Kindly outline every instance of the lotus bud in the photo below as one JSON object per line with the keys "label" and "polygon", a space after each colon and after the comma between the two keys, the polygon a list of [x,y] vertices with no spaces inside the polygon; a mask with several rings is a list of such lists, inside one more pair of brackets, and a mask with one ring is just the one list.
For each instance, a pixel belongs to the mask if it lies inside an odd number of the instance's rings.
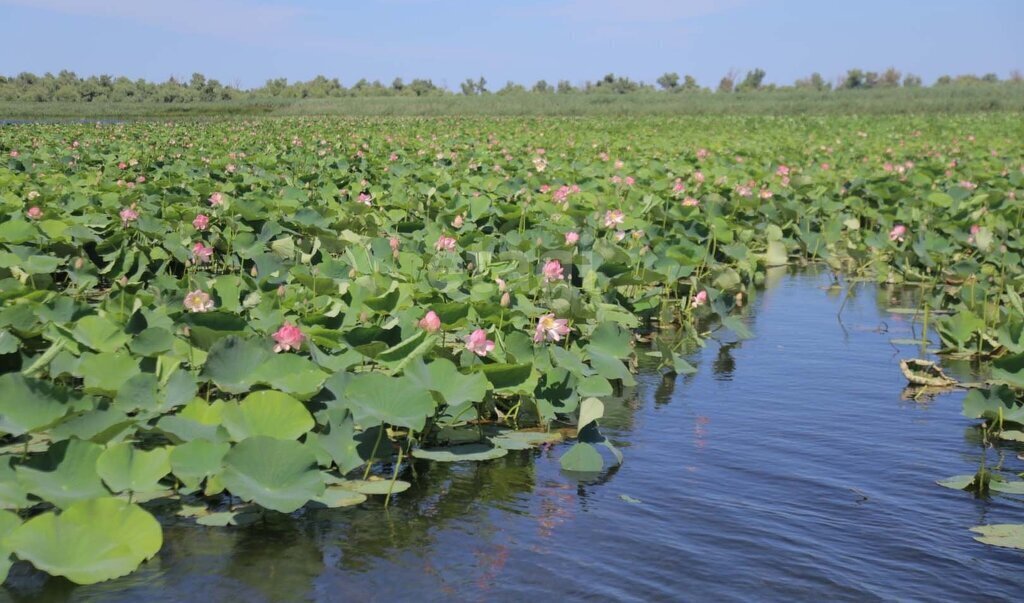
{"label": "lotus bud", "polygon": [[279,297],[283,297],[285,295],[286,291],[286,287],[282,284],[278,286],[277,290],[277,294]]}
{"label": "lotus bud", "polygon": [[510,304],[510,295],[507,291],[503,293],[503,294],[500,301],[500,305],[503,307],[508,307]]}
{"label": "lotus bud", "polygon": [[251,268],[250,273],[250,275],[253,277],[257,277],[258,273],[256,266],[255,265]]}
{"label": "lotus bud", "polygon": [[84,266],[85,263],[83,258],[79,257],[75,259],[74,264],[74,268],[77,270],[81,270]]}
{"label": "lotus bud", "polygon": [[128,284],[128,280],[126,276],[121,276],[118,280],[119,285],[123,288]]}
{"label": "lotus bud", "polygon": [[472,262],[469,262],[466,267],[467,272],[471,272],[474,270],[475,266],[476,265]]}

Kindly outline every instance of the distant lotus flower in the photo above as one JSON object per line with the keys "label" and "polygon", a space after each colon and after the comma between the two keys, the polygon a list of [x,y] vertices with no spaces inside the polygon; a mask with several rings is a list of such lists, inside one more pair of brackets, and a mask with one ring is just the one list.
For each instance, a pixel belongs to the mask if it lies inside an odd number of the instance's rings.
{"label": "distant lotus flower", "polygon": [[615,160],[614,165],[615,169],[622,169],[624,166],[624,162],[621,160]]}
{"label": "distant lotus flower", "polygon": [[213,206],[219,206],[223,204],[223,194],[219,192],[215,192],[208,198],[208,202]]}
{"label": "distant lotus flower", "polygon": [[234,173],[236,170],[236,166],[233,164],[228,164],[225,169],[229,173]]}
{"label": "distant lotus flower", "polygon": [[618,209],[606,211],[604,218],[604,225],[608,228],[612,228],[623,223],[625,219],[624,213]]}
{"label": "distant lotus flower", "polygon": [[563,268],[558,260],[549,260],[544,265],[542,271],[545,282],[549,283],[559,281],[564,279]]}
{"label": "distant lotus flower", "polygon": [[539,192],[543,194],[545,194],[549,192],[551,187],[547,184],[544,184],[539,187]]}
{"label": "distant lotus flower", "polygon": [[214,251],[212,247],[205,246],[202,241],[196,242],[191,251],[193,258],[199,263],[207,263],[211,261]]}
{"label": "distant lotus flower", "polygon": [[680,193],[685,190],[685,186],[683,183],[681,178],[676,178],[673,185],[673,193]]}
{"label": "distant lotus flower", "polygon": [[507,284],[505,280],[501,278],[496,278],[495,281],[498,286],[499,290],[499,291],[503,292],[507,290]]}
{"label": "distant lotus flower", "polygon": [[509,307],[511,300],[509,292],[505,291],[502,295],[500,299],[500,305],[503,307]]}
{"label": "distant lotus flower", "polygon": [[26,215],[31,219],[35,220],[40,219],[43,215],[42,211],[38,206],[33,206],[27,210]]}
{"label": "distant lotus flower", "polygon": [[298,350],[305,336],[302,332],[299,327],[286,321],[272,336],[276,343],[273,349],[275,353],[292,350]]}
{"label": "distant lotus flower", "polygon": [[694,295],[691,304],[692,307],[699,307],[703,305],[707,302],[708,295],[706,290],[702,290]]}
{"label": "distant lotus flower", "polygon": [[554,313],[549,313],[540,317],[536,326],[533,341],[539,343],[546,340],[558,342],[561,338],[569,333],[571,329],[567,326],[568,319],[556,319]]}
{"label": "distant lotus flower", "polygon": [[389,157],[389,161],[393,162],[398,160],[398,156],[397,153],[392,152]]}
{"label": "distant lotus flower", "polygon": [[699,183],[701,183],[705,182],[705,176],[700,170],[694,172],[694,180]]}
{"label": "distant lotus flower", "polygon": [[702,148],[697,151],[696,155],[699,160],[702,160],[707,158],[710,154],[710,152],[706,149]]}
{"label": "distant lotus flower", "polygon": [[616,184],[620,184],[622,181],[622,177],[618,175],[615,175],[611,177],[611,179],[612,183]]}
{"label": "distant lotus flower", "polygon": [[123,226],[127,226],[131,222],[137,220],[139,216],[138,212],[133,205],[133,206],[123,208],[119,213]]}
{"label": "distant lotus flower", "polygon": [[463,226],[464,222],[463,214],[458,214],[453,220],[451,224],[454,228],[459,229]]}
{"label": "distant lotus flower", "polygon": [[642,239],[645,233],[644,230],[640,229],[641,230],[636,230],[631,233],[632,238],[636,240]]}
{"label": "distant lotus flower", "polygon": [[626,236],[626,232],[622,230],[618,230],[614,235],[614,237],[616,241],[620,241],[624,240]]}
{"label": "distant lotus flower", "polygon": [[454,252],[456,248],[456,241],[454,238],[441,235],[435,244],[435,250],[440,251]]}
{"label": "distant lotus flower", "polygon": [[184,306],[189,312],[196,313],[208,312],[214,308],[214,303],[209,294],[201,290],[196,290],[188,293],[184,299]]}
{"label": "distant lotus flower", "polygon": [[209,217],[203,214],[198,214],[192,222],[193,225],[196,230],[203,231],[208,227],[209,221]]}
{"label": "distant lotus flower", "polygon": [[441,327],[441,321],[438,315],[432,310],[431,310],[417,323],[420,328],[429,333],[437,332]]}
{"label": "distant lotus flower", "polygon": [[690,197],[686,197],[682,202],[682,206],[698,206],[699,202],[696,198]]}
{"label": "distant lotus flower", "polygon": [[372,195],[368,193],[360,193],[358,196],[358,201],[363,204],[367,206],[371,206]]}
{"label": "distant lotus flower", "polygon": [[742,197],[751,197],[753,193],[751,187],[746,185],[737,185],[736,190],[737,194]]}
{"label": "distant lotus flower", "polygon": [[980,232],[980,228],[977,224],[970,226],[970,234],[968,238],[968,243],[974,244],[976,240],[976,235]]}
{"label": "distant lotus flower", "polygon": [[773,197],[773,194],[771,190],[767,189],[761,189],[759,193],[759,197],[762,199],[769,199]]}
{"label": "distant lotus flower", "polygon": [[31,190],[27,195],[27,199],[31,201],[39,197],[40,195],[38,191],[34,190]]}
{"label": "distant lotus flower", "polygon": [[967,180],[962,180],[959,182],[959,186],[967,190],[973,190],[977,188],[977,184]]}
{"label": "distant lotus flower", "polygon": [[885,162],[883,165],[883,171],[887,172],[891,172],[895,169],[893,164],[890,162]]}
{"label": "distant lotus flower", "polygon": [[783,176],[780,180],[781,185],[784,187],[788,187],[790,183],[790,178],[787,176]]}
{"label": "distant lotus flower", "polygon": [[141,175],[136,178],[136,183],[140,183],[138,184],[144,183],[148,180],[147,179],[144,175]]}
{"label": "distant lotus flower", "polygon": [[389,245],[393,253],[393,254],[397,254],[400,246],[400,239],[394,236],[389,238]]}
{"label": "distant lotus flower", "polygon": [[541,157],[537,157],[532,160],[533,165],[537,172],[544,172],[547,166],[547,161]]}
{"label": "distant lotus flower", "polygon": [[128,169],[126,168],[128,167],[127,163],[126,163],[122,161],[117,164],[117,167],[122,170]]}
{"label": "distant lotus flower", "polygon": [[821,163],[820,165],[821,169],[827,171],[828,169],[829,171],[831,167],[829,163]]}
{"label": "distant lotus flower", "polygon": [[565,244],[569,246],[575,246],[578,242],[580,237],[578,233],[574,231],[569,232],[565,233]]}
{"label": "distant lotus flower", "polygon": [[632,176],[629,176],[625,177],[624,181],[627,186],[632,186],[635,184],[635,180]]}
{"label": "distant lotus flower", "polygon": [[487,339],[487,332],[482,329],[476,329],[465,339],[466,349],[482,357],[485,356],[494,349],[495,345],[493,341]]}
{"label": "distant lotus flower", "polygon": [[13,158],[17,158],[19,155],[19,151],[15,150],[11,150],[9,154],[10,157]]}
{"label": "distant lotus flower", "polygon": [[790,172],[790,168],[785,165],[779,165],[775,173],[779,176],[788,176]]}
{"label": "distant lotus flower", "polygon": [[889,234],[890,241],[896,241],[903,242],[904,238],[907,233],[907,227],[901,224],[900,224],[893,227]]}

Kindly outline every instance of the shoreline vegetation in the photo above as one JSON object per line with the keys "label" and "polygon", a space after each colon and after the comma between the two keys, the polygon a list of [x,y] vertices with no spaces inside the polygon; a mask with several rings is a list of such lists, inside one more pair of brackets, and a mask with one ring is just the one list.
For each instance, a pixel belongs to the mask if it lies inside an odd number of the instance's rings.
{"label": "shoreline vegetation", "polygon": [[1007,112],[1024,112],[1024,83],[1005,82],[993,84],[936,86],[928,88],[886,88],[830,90],[770,89],[728,93],[702,91],[673,93],[664,91],[539,93],[527,92],[464,95],[447,93],[418,96],[342,96],[318,98],[297,98],[252,96],[230,100],[173,102],[120,100],[66,101],[0,100],[0,121],[63,119],[116,119],[202,117],[293,116],[331,115],[356,117],[519,116],[766,115],[884,115]]}

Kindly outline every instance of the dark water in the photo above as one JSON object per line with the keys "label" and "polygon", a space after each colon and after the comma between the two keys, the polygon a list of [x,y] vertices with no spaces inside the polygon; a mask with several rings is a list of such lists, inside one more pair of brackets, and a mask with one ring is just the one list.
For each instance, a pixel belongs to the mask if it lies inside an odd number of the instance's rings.
{"label": "dark water", "polygon": [[[690,359],[700,369],[694,376],[666,380],[648,371],[626,399],[609,403],[602,430],[624,449],[626,464],[597,483],[580,484],[560,473],[557,459],[566,447],[518,453],[485,464],[420,464],[415,485],[386,512],[378,502],[353,509],[313,511],[244,528],[206,528],[183,522],[165,526],[166,545],[159,557],[128,578],[83,588],[18,567],[7,597],[26,600],[128,601],[538,600],[553,594],[564,600],[1024,600],[1024,553],[976,544],[967,528],[981,523],[1024,522],[1024,502],[1003,495],[986,501],[934,485],[934,480],[977,469],[982,449],[960,412],[963,393],[950,393],[924,403],[902,400],[898,358],[920,355],[915,348],[895,349],[888,340],[912,336],[908,319],[883,311],[908,300],[865,283],[845,305],[842,327],[835,317],[842,297],[823,275],[779,273],[751,305],[749,322],[758,337],[732,346],[712,342]],[[1024,463],[1010,455],[1005,468],[1024,469]]]}

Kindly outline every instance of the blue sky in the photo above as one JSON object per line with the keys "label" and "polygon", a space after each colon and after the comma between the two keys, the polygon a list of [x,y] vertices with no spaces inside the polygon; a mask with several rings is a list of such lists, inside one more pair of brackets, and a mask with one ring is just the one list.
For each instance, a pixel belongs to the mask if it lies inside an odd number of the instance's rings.
{"label": "blue sky", "polygon": [[816,70],[833,81],[851,66],[880,71],[890,66],[920,75],[928,82],[943,74],[995,72],[1004,79],[1012,69],[1024,69],[1024,0],[674,0],[303,0],[0,0],[0,32],[5,50],[0,55],[0,74],[72,70],[81,75],[108,73],[162,81],[172,75],[183,79],[198,71],[227,83],[249,88],[275,76],[301,81],[319,74],[340,78],[346,86],[363,77],[389,82],[395,77],[428,77],[455,90],[464,78],[484,75],[493,90],[510,80],[525,83],[566,79],[578,83],[612,72],[651,82],[666,70],[695,76],[702,85],[715,85],[725,72],[764,68],[770,82],[789,83]]}

